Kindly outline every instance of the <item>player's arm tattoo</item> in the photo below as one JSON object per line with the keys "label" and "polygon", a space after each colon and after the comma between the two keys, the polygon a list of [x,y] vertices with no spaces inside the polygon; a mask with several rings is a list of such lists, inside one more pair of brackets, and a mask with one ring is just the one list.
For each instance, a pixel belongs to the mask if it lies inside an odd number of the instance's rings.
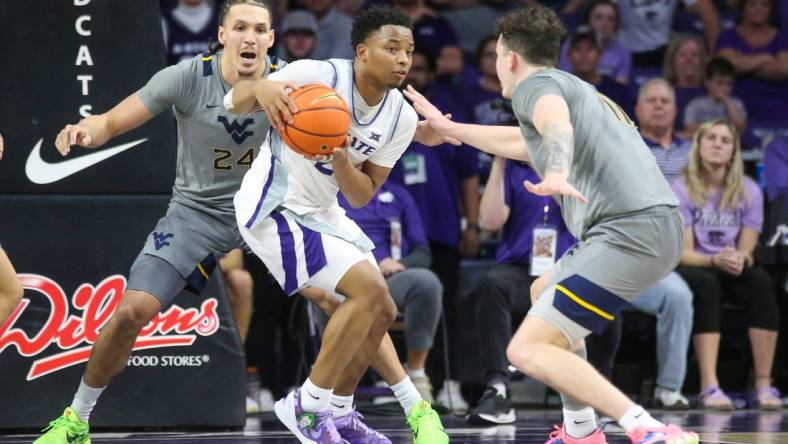
{"label": "player's arm tattoo", "polygon": [[546,166],[545,171],[564,172],[569,173],[573,157],[574,143],[573,130],[560,123],[549,123],[545,127],[542,133],[542,149],[547,152]]}

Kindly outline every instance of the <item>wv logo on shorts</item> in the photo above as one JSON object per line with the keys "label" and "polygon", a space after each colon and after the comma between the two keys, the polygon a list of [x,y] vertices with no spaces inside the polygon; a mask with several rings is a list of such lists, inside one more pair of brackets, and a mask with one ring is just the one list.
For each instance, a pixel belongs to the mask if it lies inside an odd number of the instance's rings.
{"label": "wv logo on shorts", "polygon": [[240,125],[235,119],[231,122],[224,116],[218,115],[217,120],[222,123],[225,129],[231,136],[234,141],[239,144],[243,143],[248,137],[254,135],[253,131],[247,131],[246,129],[249,125],[254,123],[254,118],[245,119]]}
{"label": "wv logo on shorts", "polygon": [[174,238],[174,234],[170,233],[165,233],[153,232],[154,244],[157,251],[166,246],[170,246],[169,239]]}

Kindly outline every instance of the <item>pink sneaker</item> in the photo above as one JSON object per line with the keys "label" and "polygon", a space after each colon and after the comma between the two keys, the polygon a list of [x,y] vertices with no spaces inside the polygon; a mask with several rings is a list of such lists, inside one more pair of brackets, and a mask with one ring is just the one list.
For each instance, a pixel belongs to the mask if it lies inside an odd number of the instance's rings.
{"label": "pink sneaker", "polygon": [[675,425],[668,425],[665,427],[653,428],[643,427],[639,427],[627,433],[633,444],[699,444],[699,438],[697,434],[693,432],[684,431],[679,427]]}
{"label": "pink sneaker", "polygon": [[607,444],[606,437],[600,428],[598,428],[590,435],[583,438],[573,438],[567,434],[564,427],[556,425],[554,431],[549,435],[549,439],[544,444]]}

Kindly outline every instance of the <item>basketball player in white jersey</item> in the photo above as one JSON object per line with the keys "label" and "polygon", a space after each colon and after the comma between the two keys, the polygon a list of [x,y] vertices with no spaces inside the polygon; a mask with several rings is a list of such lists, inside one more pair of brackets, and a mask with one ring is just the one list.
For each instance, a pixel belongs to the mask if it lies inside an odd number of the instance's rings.
{"label": "basketball player in white jersey", "polygon": [[[375,247],[338,205],[336,195],[340,190],[352,205],[362,207],[374,196],[413,137],[419,118],[397,89],[410,69],[413,44],[410,19],[401,10],[379,6],[356,15],[351,36],[356,52],[355,60],[297,61],[268,79],[300,86],[316,83],[324,84],[336,89],[349,105],[352,119],[347,146],[336,148],[330,157],[304,157],[286,146],[276,131],[271,131],[235,198],[238,225],[245,241],[262,260],[287,294],[291,295],[306,287],[317,287],[345,298],[327,324],[320,352],[304,385],[276,403],[275,410],[278,417],[302,443],[390,443],[386,437],[363,424],[352,406],[353,393],[363,373],[376,355],[388,328],[396,315],[396,309],[370,250]],[[401,380],[392,386],[406,413],[417,443],[447,443],[448,439],[437,415],[421,397],[403,370]],[[256,98],[271,82],[238,82],[225,98],[225,107],[239,114],[262,108],[271,115],[273,125],[281,128],[278,112]],[[391,363],[388,352],[381,359]]]}

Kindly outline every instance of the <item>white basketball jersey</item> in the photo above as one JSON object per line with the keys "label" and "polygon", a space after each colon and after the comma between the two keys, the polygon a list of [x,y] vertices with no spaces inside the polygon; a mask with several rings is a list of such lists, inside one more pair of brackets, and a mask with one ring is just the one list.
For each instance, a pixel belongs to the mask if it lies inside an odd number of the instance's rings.
{"label": "white basketball jersey", "polygon": [[[271,130],[235,198],[238,222],[250,229],[276,208],[281,206],[304,218],[321,220],[329,225],[337,227],[332,221],[342,219],[345,213],[337,203],[338,185],[330,164],[311,161],[286,146],[276,131]],[[275,81],[294,81],[299,87],[307,84],[320,83],[333,87],[345,100],[351,109],[350,144],[349,155],[353,164],[357,166],[367,161],[391,169],[412,140],[418,119],[416,113],[399,90],[390,89],[379,103],[373,106],[366,104],[354,85],[353,60],[332,59],[327,61],[303,60],[289,64],[280,71],[269,75],[268,79]]]}

